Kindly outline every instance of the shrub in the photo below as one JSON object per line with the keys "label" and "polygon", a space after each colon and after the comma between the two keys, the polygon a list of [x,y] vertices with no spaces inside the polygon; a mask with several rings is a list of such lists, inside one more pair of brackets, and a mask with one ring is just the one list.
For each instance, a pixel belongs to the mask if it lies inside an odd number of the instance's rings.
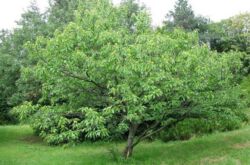
{"label": "shrub", "polygon": [[76,143],[80,141],[81,141],[83,132],[76,128],[77,122],[78,124],[78,120],[77,118],[69,119],[65,117],[61,116],[57,114],[51,114],[53,113],[49,114],[42,114],[44,115],[36,114],[36,115],[31,124],[32,127],[37,135],[41,136],[48,144],[53,145],[63,144],[70,143]]}
{"label": "shrub", "polygon": [[187,140],[193,137],[194,136],[198,136],[211,133],[218,131],[228,131],[240,128],[241,127],[243,122],[247,122],[248,120],[245,114],[240,112],[235,112],[231,110],[224,110],[219,113],[217,112],[210,113],[208,118],[206,119],[193,119],[195,118],[185,119],[185,120],[178,123],[172,127],[161,132],[160,136],[161,140],[165,141],[176,140]]}
{"label": "shrub", "polygon": [[34,105],[30,102],[24,102],[24,103],[18,106],[13,108],[10,113],[11,114],[17,117],[20,121],[25,122],[27,122],[33,114],[34,114],[39,110],[38,107],[39,107],[38,105]]}

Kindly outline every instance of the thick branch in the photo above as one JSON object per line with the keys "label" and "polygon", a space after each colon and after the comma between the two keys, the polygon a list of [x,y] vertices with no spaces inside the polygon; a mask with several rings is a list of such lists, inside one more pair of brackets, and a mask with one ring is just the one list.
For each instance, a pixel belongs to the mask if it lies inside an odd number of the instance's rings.
{"label": "thick branch", "polygon": [[83,81],[91,83],[97,87],[103,90],[106,88],[102,86],[93,80],[91,79],[90,78],[87,72],[86,73],[86,77],[83,76],[72,72],[66,70],[62,70],[62,73],[67,76],[81,80],[83,80]]}
{"label": "thick branch", "polygon": [[161,122],[156,122],[154,123],[141,134],[136,141],[133,145],[134,146],[138,144],[134,144],[137,143],[139,143],[144,136],[151,130],[158,126],[160,123]]}
{"label": "thick branch", "polygon": [[[188,118],[206,118],[206,117],[202,115],[204,114],[194,113],[187,113],[180,116],[177,118],[178,115],[174,114],[169,115],[168,117],[171,118],[176,117],[173,119],[177,119],[175,121],[167,125],[165,125],[161,127],[160,128],[159,126],[160,123],[159,122],[155,122],[152,126],[143,132],[133,144],[133,147],[140,143],[143,139],[144,140],[149,137],[167,128],[169,128],[177,124],[177,123],[182,121]],[[154,130],[157,126],[159,128],[154,131],[150,132],[150,130]]]}

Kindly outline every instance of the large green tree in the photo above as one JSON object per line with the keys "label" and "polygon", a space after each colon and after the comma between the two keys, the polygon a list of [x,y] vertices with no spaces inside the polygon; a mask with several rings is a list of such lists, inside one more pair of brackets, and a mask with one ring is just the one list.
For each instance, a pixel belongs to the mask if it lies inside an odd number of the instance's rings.
{"label": "large green tree", "polygon": [[35,44],[28,44],[29,56],[39,61],[33,68],[37,76],[42,82],[43,100],[50,102],[49,106],[25,104],[14,109],[15,112],[21,114],[21,119],[31,115],[33,119],[33,125],[41,136],[48,141],[55,140],[64,142],[70,139],[77,140],[81,137],[94,140],[107,137],[111,137],[116,134],[127,135],[127,144],[123,153],[126,158],[132,155],[133,149],[139,142],[178,122],[191,117],[196,118],[206,117],[210,110],[216,110],[236,108],[238,95],[230,97],[232,92],[236,89],[235,76],[241,66],[240,56],[235,53],[219,54],[212,52],[205,46],[199,46],[197,33],[187,33],[177,30],[170,34],[157,32],[152,30],[149,15],[144,9],[133,15],[133,32],[131,34],[131,28],[124,26],[125,17],[123,17],[124,11],[122,7],[115,7],[107,0],[99,0],[94,2],[88,1],[88,10],[84,4],[80,5],[74,22],[69,23],[63,31],[56,33],[52,39],[39,38]]}

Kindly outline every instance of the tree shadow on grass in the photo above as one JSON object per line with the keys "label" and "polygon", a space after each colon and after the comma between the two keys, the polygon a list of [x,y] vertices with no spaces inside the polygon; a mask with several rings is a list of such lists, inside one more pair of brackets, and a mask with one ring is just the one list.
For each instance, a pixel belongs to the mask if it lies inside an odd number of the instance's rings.
{"label": "tree shadow on grass", "polygon": [[20,141],[31,144],[43,144],[43,141],[41,137],[33,135],[28,135],[30,136],[27,136],[20,138]]}

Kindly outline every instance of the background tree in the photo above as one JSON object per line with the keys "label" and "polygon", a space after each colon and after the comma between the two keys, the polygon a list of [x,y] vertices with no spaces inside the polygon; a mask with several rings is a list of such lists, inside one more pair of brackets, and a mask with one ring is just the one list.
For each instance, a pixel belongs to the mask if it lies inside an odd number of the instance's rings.
{"label": "background tree", "polygon": [[35,3],[32,3],[28,10],[23,14],[21,20],[17,22],[18,27],[13,30],[13,32],[7,32],[9,33],[4,32],[1,39],[0,52],[1,59],[5,59],[1,66],[2,70],[0,78],[2,91],[0,95],[1,95],[1,107],[1,111],[4,111],[5,116],[7,115],[9,110],[12,106],[12,95],[16,93],[18,88],[16,83],[20,76],[20,69],[25,66],[26,66],[33,62],[27,60],[27,52],[25,48],[24,49],[24,44],[28,41],[35,41],[37,36],[46,34],[45,28],[45,21],[43,20],[42,13],[41,15],[38,8],[37,8]]}
{"label": "background tree", "polygon": [[162,28],[162,30],[170,31],[170,32],[177,28],[180,28],[188,32],[192,31],[197,30],[199,34],[199,40],[201,44],[206,43],[204,44],[209,44],[208,29],[208,25],[210,22],[210,20],[200,15],[196,16],[193,11],[191,5],[188,4],[188,0],[177,0],[174,7],[174,10],[170,11],[166,16],[166,20],[164,21],[164,25]]}
{"label": "background tree", "polygon": [[168,26],[173,27],[177,27],[182,28],[186,30],[193,30],[196,28],[196,24],[195,17],[194,13],[190,5],[189,5],[187,0],[178,0],[175,5],[174,7],[174,11],[170,11],[167,15],[167,21],[164,23]]}
{"label": "background tree", "polygon": [[121,19],[123,22],[124,26],[132,32],[134,32],[135,29],[136,15],[138,15],[140,11],[145,10],[145,8],[144,6],[140,6],[135,0],[122,0],[120,5],[121,15]]}
{"label": "background tree", "polygon": [[[33,38],[28,40],[29,39],[22,39],[23,43],[21,46],[24,50],[26,42],[35,41],[37,37],[41,36],[51,38],[56,30],[62,30],[66,24],[73,20],[74,12],[77,8],[77,0],[64,1],[50,0],[50,5],[48,9],[44,14],[40,14],[37,7],[34,5],[30,6],[33,12],[24,13],[22,20],[18,23],[20,27],[20,33],[26,36],[28,36],[24,34],[34,31]],[[20,78],[16,83],[18,87],[17,92],[12,96],[11,101],[12,105],[17,105],[25,101],[31,101],[37,103],[41,97],[41,84],[40,80],[36,78],[33,69],[33,65],[35,65],[37,61],[36,60],[32,60],[27,57],[24,59],[29,62],[27,65],[22,66]],[[40,23],[35,20],[39,19],[30,19],[35,17],[40,18]],[[37,27],[34,29],[29,29],[29,28]],[[28,72],[30,76],[26,76]]]}
{"label": "background tree", "polygon": [[243,13],[245,14],[240,14],[225,20],[223,20],[220,22],[209,25],[209,34],[208,32],[211,48],[211,49],[216,50],[219,52],[238,51],[245,53],[245,55],[242,60],[243,60],[244,66],[244,71],[245,73],[249,73],[250,59],[250,23],[250,14],[248,13]]}
{"label": "background tree", "polygon": [[[73,20],[74,11],[77,7],[77,3],[76,0],[69,1],[65,2],[61,1],[53,1],[51,0],[49,9],[45,13],[41,13],[35,2],[36,1],[32,2],[27,11],[22,14],[21,19],[17,23],[17,27],[13,31],[8,33],[4,32],[1,38],[1,46],[0,51],[1,56],[8,61],[7,65],[0,66],[6,70],[11,70],[11,71],[12,73],[5,71],[1,73],[0,81],[5,81],[1,84],[3,91],[8,90],[8,92],[2,92],[1,103],[1,111],[3,111],[7,114],[10,108],[19,104],[25,101],[31,101],[37,103],[41,96],[41,83],[35,76],[32,69],[33,65],[35,65],[37,61],[28,58],[27,51],[24,45],[28,42],[34,42],[38,36],[48,37],[52,37],[56,29],[62,30],[65,25],[69,22]],[[10,65],[13,65],[14,68],[10,69]],[[26,73],[29,72],[28,78]],[[11,64],[10,60],[14,62]]]}
{"label": "background tree", "polygon": [[49,0],[49,7],[47,11],[46,12],[47,18],[46,18],[48,22],[47,23],[49,33],[50,31],[50,36],[53,36],[56,29],[61,30],[63,29],[65,25],[74,20],[75,16],[75,12],[78,6],[78,0]]}
{"label": "background tree", "polygon": [[181,28],[187,31],[199,30],[201,32],[207,31],[206,26],[209,20],[201,16],[195,16],[194,11],[193,11],[191,6],[188,4],[188,0],[178,0],[175,5],[174,8],[174,10],[169,12],[166,17],[166,21],[164,22],[165,26],[165,28],[169,29],[176,28]]}
{"label": "background tree", "polygon": [[35,61],[30,60],[28,57],[26,48],[23,46],[28,42],[35,42],[36,38],[39,36],[47,36],[49,32],[48,31],[46,27],[46,21],[44,15],[40,13],[39,9],[36,5],[36,3],[32,3],[27,12],[23,13],[21,18],[17,23],[18,27],[14,29],[14,31],[11,35],[13,47],[9,48],[5,51],[11,51],[11,49],[14,49],[12,57],[13,56],[18,62],[19,60],[19,70],[18,79],[15,83],[17,87],[15,91],[11,97],[9,99],[9,103],[12,107],[13,106],[20,104],[23,100],[27,100],[36,102],[38,100],[39,96],[39,87],[40,85],[38,81],[31,76],[27,79],[26,80],[21,77],[23,77],[21,73],[24,68],[28,68],[36,63],[35,62]]}
{"label": "background tree", "polygon": [[0,124],[3,124],[7,122],[12,120],[11,118],[8,114],[9,108],[10,110],[10,105],[8,104],[8,100],[15,91],[16,90],[16,86],[15,82],[19,77],[19,65],[17,60],[13,56],[9,55],[5,49],[11,47],[11,43],[9,40],[9,35],[10,35],[8,31],[1,31],[0,40],[0,58],[5,60],[0,60],[0,95]]}

